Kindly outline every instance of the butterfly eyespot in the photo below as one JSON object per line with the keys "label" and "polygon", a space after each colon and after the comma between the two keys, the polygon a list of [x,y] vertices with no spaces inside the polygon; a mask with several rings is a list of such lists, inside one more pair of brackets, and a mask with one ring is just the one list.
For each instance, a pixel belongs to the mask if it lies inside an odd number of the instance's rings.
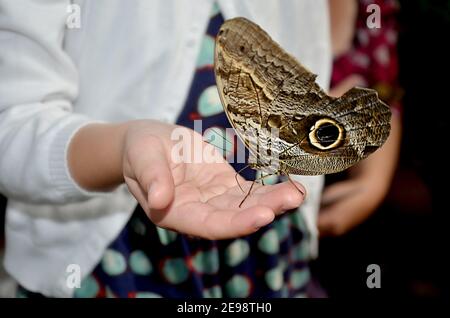
{"label": "butterfly eyespot", "polygon": [[327,118],[323,118],[316,121],[314,125],[311,128],[309,135],[309,140],[312,145],[317,148],[321,150],[329,150],[333,149],[337,147],[341,144],[344,139],[344,129],[338,123],[333,120]]}
{"label": "butterfly eyespot", "polygon": [[243,53],[245,52],[245,46],[241,45],[239,48],[240,52]]}

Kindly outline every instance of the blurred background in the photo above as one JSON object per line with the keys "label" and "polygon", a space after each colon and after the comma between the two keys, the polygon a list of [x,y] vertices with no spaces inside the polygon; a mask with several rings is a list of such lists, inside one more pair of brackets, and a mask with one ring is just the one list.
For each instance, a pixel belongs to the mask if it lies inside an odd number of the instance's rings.
{"label": "blurred background", "polygon": [[[399,83],[402,90],[402,122],[403,129],[399,164],[387,197],[379,208],[365,222],[341,236],[321,239],[319,257],[314,266],[314,272],[330,297],[392,296],[401,297],[449,297],[449,272],[450,264],[448,254],[448,205],[444,205],[445,192],[448,188],[447,170],[448,160],[442,146],[448,129],[449,102],[447,96],[450,52],[448,44],[450,27],[450,1],[415,0],[399,1],[400,8],[397,16],[399,36],[397,45],[399,66]],[[381,289],[368,289],[362,277],[367,277],[366,267],[372,263],[381,265]],[[341,175],[327,177],[327,183],[335,182]]]}
{"label": "blurred background", "polygon": [[[450,26],[450,1],[402,0],[396,13],[398,28],[397,50],[398,54],[398,82],[401,89],[402,121],[403,129],[399,164],[386,198],[379,208],[364,222],[342,235],[322,238],[320,242],[320,255],[313,265],[313,273],[329,297],[448,297],[450,282],[447,237],[448,216],[449,208],[444,204],[445,192],[448,188],[447,171],[446,138],[449,104],[447,96],[450,52],[448,47]],[[379,264],[382,270],[381,289],[368,289],[363,277],[367,277],[366,269],[368,264]],[[14,285],[0,267],[0,297],[11,296]],[[0,259],[2,259],[4,244],[4,211],[6,199],[0,195]],[[331,184],[344,178],[346,174],[327,176],[327,183]],[[361,1],[366,5],[374,1]]]}

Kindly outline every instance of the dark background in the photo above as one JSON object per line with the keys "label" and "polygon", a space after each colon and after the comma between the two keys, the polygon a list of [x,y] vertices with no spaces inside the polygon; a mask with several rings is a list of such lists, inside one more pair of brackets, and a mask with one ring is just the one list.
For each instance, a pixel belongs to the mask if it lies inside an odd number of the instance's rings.
{"label": "dark background", "polygon": [[[383,297],[388,296],[449,297],[449,275],[450,269],[448,241],[449,209],[444,200],[448,188],[447,183],[448,157],[446,153],[449,149],[448,140],[449,103],[448,98],[450,88],[448,84],[449,68],[450,1],[400,0],[401,8],[400,16],[401,28],[399,41],[400,79],[404,92],[403,138],[400,163],[388,197],[376,213],[366,222],[342,237],[323,239],[320,245],[320,259],[313,265],[314,272],[331,297]],[[381,266],[381,289],[370,289],[366,288],[367,266],[373,263]],[[0,248],[4,243],[4,208],[6,201],[0,194]]]}
{"label": "dark background", "polygon": [[[449,113],[449,77],[450,1],[400,0],[401,8],[399,18],[401,26],[398,48],[400,65],[400,81],[404,91],[403,136],[400,162],[389,195],[381,207],[363,224],[342,237],[321,239],[319,260],[314,264],[314,272],[331,297],[400,296],[411,297],[449,297],[450,250],[448,246],[449,209],[444,200],[448,187],[447,171],[448,167],[447,140]],[[366,267],[373,263],[381,266],[381,289],[368,289],[366,285]],[[327,182],[333,182],[334,176],[327,178]]]}

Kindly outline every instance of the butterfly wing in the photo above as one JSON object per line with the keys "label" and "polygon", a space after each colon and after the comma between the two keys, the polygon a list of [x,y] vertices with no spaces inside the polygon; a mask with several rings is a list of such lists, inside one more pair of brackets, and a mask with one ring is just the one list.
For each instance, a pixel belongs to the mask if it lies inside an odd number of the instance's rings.
{"label": "butterfly wing", "polygon": [[[390,134],[390,123],[391,113],[389,107],[379,99],[375,90],[354,87],[342,96],[330,102],[323,102],[316,105],[317,107],[302,117],[300,123],[304,126],[305,136],[296,146],[291,148],[279,157],[283,165],[282,170],[287,173],[307,175],[326,174],[338,172],[344,170],[365,158],[382,146]],[[318,144],[314,144],[313,140],[317,130],[317,124],[325,119],[335,127],[339,127],[340,131],[336,130],[339,137],[334,146],[322,147]],[[297,123],[292,120],[292,127],[297,127]]]}
{"label": "butterfly wing", "polygon": [[271,148],[269,155],[276,156],[281,163],[278,172],[310,175],[331,173],[343,170],[354,164],[382,145],[389,134],[390,111],[386,104],[380,101],[375,91],[367,89],[354,88],[339,98],[329,97],[315,82],[316,76],[299,63],[295,58],[286,52],[260,27],[244,18],[236,18],[227,21],[223,24],[216,38],[215,54],[215,73],[219,94],[226,114],[237,134],[252,154],[261,157],[261,144]]}
{"label": "butterfly wing", "polygon": [[215,73],[219,94],[225,111],[231,124],[241,139],[251,152],[256,152],[253,145],[258,144],[263,144],[271,138],[261,128],[273,128],[288,120],[286,116],[293,111],[288,105],[283,109],[272,103],[280,97],[280,92],[287,92],[289,88],[296,87],[295,94],[316,94],[316,100],[328,97],[315,82],[316,75],[307,70],[293,57],[287,53],[263,30],[259,26],[244,18],[236,18],[227,21],[222,25],[216,39],[215,52]]}

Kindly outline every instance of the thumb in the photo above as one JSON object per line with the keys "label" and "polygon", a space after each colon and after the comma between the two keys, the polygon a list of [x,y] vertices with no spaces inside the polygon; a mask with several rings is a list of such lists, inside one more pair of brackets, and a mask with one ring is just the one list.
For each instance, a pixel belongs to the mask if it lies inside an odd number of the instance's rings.
{"label": "thumb", "polygon": [[348,181],[343,181],[335,183],[326,187],[322,194],[321,203],[322,207],[326,207],[346,197],[359,191],[358,187],[356,186],[355,182],[350,180],[346,180]]}
{"label": "thumb", "polygon": [[167,157],[163,150],[158,147],[154,147],[146,151],[142,151],[139,156],[135,161],[135,167],[134,172],[138,182],[141,187],[143,192],[147,194],[148,205],[149,209],[165,209],[172,201],[174,197],[174,190],[175,188],[171,170]]}

